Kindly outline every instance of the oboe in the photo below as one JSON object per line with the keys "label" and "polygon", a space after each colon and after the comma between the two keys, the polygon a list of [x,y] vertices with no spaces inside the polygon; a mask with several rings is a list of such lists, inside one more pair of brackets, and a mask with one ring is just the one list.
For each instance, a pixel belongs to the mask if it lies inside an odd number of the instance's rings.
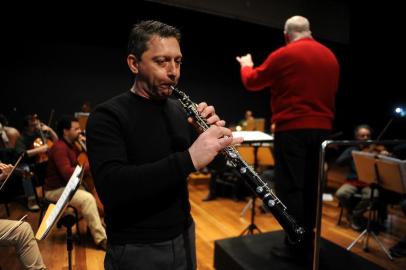
{"label": "oboe", "polygon": [[[300,242],[305,234],[304,228],[298,225],[294,218],[287,213],[287,208],[274,193],[272,189],[270,189],[267,183],[261,179],[254,169],[245,162],[241,157],[238,151],[234,147],[230,146],[223,149],[222,152],[229,164],[238,170],[242,177],[254,193],[264,202],[264,206],[271,212],[286,232],[291,242]],[[193,117],[200,128],[204,131],[209,128],[207,121],[201,117],[197,110],[196,104],[190,100],[190,98],[183,92],[172,86],[173,95],[178,99],[184,108],[188,116]]]}

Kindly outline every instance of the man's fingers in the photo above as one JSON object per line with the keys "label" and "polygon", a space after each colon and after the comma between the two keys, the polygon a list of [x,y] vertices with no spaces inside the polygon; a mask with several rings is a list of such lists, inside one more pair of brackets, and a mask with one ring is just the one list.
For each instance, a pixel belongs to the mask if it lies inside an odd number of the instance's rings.
{"label": "man's fingers", "polygon": [[218,138],[221,138],[225,136],[230,137],[232,137],[232,132],[231,130],[227,128],[214,125],[210,127],[209,130],[213,134]]}
{"label": "man's fingers", "polygon": [[219,139],[219,144],[221,148],[220,150],[228,146],[232,145],[241,144],[243,142],[243,138],[241,137],[223,137]]}
{"label": "man's fingers", "polygon": [[215,115],[215,110],[213,106],[207,106],[207,103],[206,106],[200,113],[200,115],[204,118],[210,118],[210,117]]}
{"label": "man's fingers", "polygon": [[219,139],[218,138],[218,142],[220,147],[219,151],[220,150],[228,146],[232,143],[233,139],[232,137],[223,137]]}
{"label": "man's fingers", "polygon": [[224,120],[220,120],[216,122],[215,121],[215,125],[222,127],[225,127],[226,123]]}
{"label": "man's fingers", "polygon": [[243,137],[233,137],[232,145],[240,144],[244,141]]}
{"label": "man's fingers", "polygon": [[204,109],[208,106],[206,102],[202,102],[198,104],[197,107],[197,111],[201,114]]}

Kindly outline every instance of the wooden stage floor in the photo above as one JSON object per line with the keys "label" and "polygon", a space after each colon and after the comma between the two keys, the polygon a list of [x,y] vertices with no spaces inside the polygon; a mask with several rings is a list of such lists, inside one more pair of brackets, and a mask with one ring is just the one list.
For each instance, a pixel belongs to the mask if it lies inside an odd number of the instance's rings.
{"label": "wooden stage floor", "polygon": [[[238,236],[250,223],[250,211],[246,211],[244,215],[240,215],[247,201],[235,201],[229,198],[220,198],[207,202],[202,202],[208,191],[206,181],[201,181],[189,184],[192,211],[196,224],[196,243],[197,249],[198,269],[203,270],[213,269],[214,241],[220,239]],[[322,236],[342,247],[347,247],[360,233],[348,228],[344,217],[342,225],[336,226],[339,212],[336,201],[323,203]],[[54,228],[47,239],[39,242],[40,249],[47,267],[52,270],[68,270],[68,261],[65,238],[65,228]],[[73,258],[74,269],[81,270],[90,270],[103,269],[104,252],[96,249],[89,234],[85,228],[85,223],[81,220],[81,242],[74,245]],[[390,247],[406,234],[406,220],[397,206],[389,209],[388,232],[381,232],[378,236],[386,247]],[[364,252],[360,243],[355,246],[351,251],[387,269],[399,270],[406,269],[406,258],[395,259],[392,263],[379,248],[375,241],[370,239],[370,252]],[[21,269],[13,248],[0,247],[0,267],[4,270]],[[263,233],[282,229],[271,214],[257,212],[255,223]],[[11,214],[10,219],[17,219],[28,211],[19,202],[11,203]],[[37,228],[39,213],[29,212],[27,220],[36,232]],[[6,218],[5,208],[0,204],[0,218]],[[260,203],[257,199],[257,208]]]}

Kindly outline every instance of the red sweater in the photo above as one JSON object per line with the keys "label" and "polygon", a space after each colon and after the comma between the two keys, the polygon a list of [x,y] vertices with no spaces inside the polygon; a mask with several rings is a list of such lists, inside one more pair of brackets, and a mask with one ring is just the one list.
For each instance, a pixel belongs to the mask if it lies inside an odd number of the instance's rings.
{"label": "red sweater", "polygon": [[[51,190],[66,186],[66,185],[72,174],[75,168],[78,163],[77,158],[78,154],[78,150],[73,146],[62,139],[59,139],[53,146],[50,150],[48,156],[47,175],[45,181],[44,190]],[[90,170],[88,164],[85,167],[85,176],[90,175]]]}
{"label": "red sweater", "polygon": [[311,38],[304,38],[293,42],[281,48],[270,54],[264,62],[256,68],[246,66],[241,69],[242,82],[247,89],[251,91],[258,91],[271,86],[271,94],[272,122],[276,122],[276,131],[283,131],[295,129],[331,129],[335,108],[335,97],[338,86],[339,68],[338,62],[331,50]]}

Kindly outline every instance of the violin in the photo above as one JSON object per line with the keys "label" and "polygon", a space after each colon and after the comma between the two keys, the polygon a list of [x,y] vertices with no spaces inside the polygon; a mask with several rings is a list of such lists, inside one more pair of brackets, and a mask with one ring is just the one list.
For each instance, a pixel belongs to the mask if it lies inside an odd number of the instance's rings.
{"label": "violin", "polygon": [[385,155],[389,155],[389,153],[385,146],[384,145],[376,144],[372,144],[368,146],[367,146],[362,149],[363,152],[366,152],[376,154]]}
{"label": "violin", "polygon": [[[46,145],[49,150],[53,145],[53,141],[47,138],[46,135],[47,131],[43,132],[43,128],[44,124],[40,121],[37,115],[34,115],[32,119],[36,126],[36,130],[39,132],[40,136],[34,140],[32,145],[32,149],[36,149],[40,147],[42,147]],[[47,152],[41,152],[36,155],[36,163],[42,163],[48,161],[48,156]]]}
{"label": "violin", "polygon": [[[85,140],[86,140],[85,136],[81,134],[77,140],[75,140],[74,145],[77,149],[79,153],[77,157],[77,161],[82,167],[90,165],[89,164],[87,153],[87,149]],[[90,176],[83,178],[83,184],[86,190],[90,192],[94,197],[95,198],[98,210],[101,217],[104,217],[104,207],[99,197],[94,184],[93,178]]]}
{"label": "violin", "polygon": [[[53,145],[53,143],[51,140],[47,139],[38,138],[34,140],[33,144],[33,148],[38,148],[42,146],[47,145],[49,150]],[[36,158],[36,163],[40,163],[47,162],[48,160],[48,154],[45,152],[41,153],[39,153]]]}

